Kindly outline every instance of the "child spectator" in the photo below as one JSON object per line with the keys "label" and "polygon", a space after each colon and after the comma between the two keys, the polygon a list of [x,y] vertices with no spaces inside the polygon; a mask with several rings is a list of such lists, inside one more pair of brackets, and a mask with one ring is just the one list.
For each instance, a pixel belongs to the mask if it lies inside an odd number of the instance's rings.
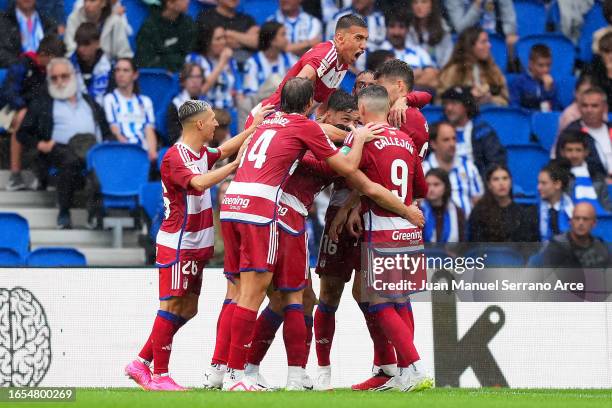
{"label": "child spectator", "polygon": [[246,63],[243,87],[244,94],[252,94],[256,93],[260,86],[273,74],[277,74],[284,77],[287,72],[297,60],[293,54],[286,52],[288,44],[285,25],[274,21],[269,21],[262,25],[259,34],[259,51],[252,56]]}
{"label": "child spectator", "polygon": [[109,58],[104,52],[100,46],[100,34],[94,23],[87,22],[82,24],[77,30],[75,34],[75,39],[77,46],[76,51],[70,58],[75,68],[75,70],[81,89],[85,90],[95,99],[98,104],[102,105],[104,96],[108,91],[109,85],[111,81],[111,76],[112,66]]}
{"label": "child spectator", "polygon": [[322,24],[317,18],[307,13],[301,8],[302,0],[280,0],[279,8],[273,15],[268,18],[268,21],[275,21],[284,24],[289,42],[287,51],[299,56],[315,45],[322,41]]}
{"label": "child spectator", "polygon": [[190,17],[185,14],[190,0],[162,0],[162,8],[153,8],[140,29],[137,36],[137,50],[136,61],[139,67],[150,67],[163,68],[174,73],[182,67],[186,55],[192,50],[196,32],[195,25]]}
{"label": "child spectator", "polygon": [[[172,145],[177,142],[181,135],[182,129],[178,117],[178,110],[181,105],[188,100],[205,100],[205,95],[201,93],[202,88],[204,81],[203,69],[199,65],[192,63],[185,63],[179,75],[179,79],[181,88],[181,92],[172,99],[172,103],[169,104],[166,115],[167,121],[168,145]],[[219,117],[216,117],[218,122]]]}
{"label": "child spectator", "polygon": [[589,154],[588,136],[580,131],[565,130],[560,136],[558,143],[561,157],[569,162],[570,166],[570,170],[573,176],[569,183],[568,192],[572,197],[575,202],[588,201],[595,209],[598,215],[612,212],[612,203],[609,196],[605,175],[589,166],[586,160]]}
{"label": "child spectator", "polygon": [[407,46],[419,46],[424,49],[431,57],[437,67],[442,67],[446,65],[452,53],[453,48],[453,44],[450,31],[442,16],[442,7],[439,0],[412,0],[411,5],[412,17],[408,29]]}
{"label": "child spectator", "polygon": [[570,227],[570,221],[572,214],[574,205],[571,198],[566,192],[569,184],[570,174],[567,170],[554,161],[552,161],[541,170],[538,176],[538,182],[537,187],[540,198],[539,207],[539,227],[540,241],[544,242],[549,241],[553,236],[567,231]]}
{"label": "child spectator", "polygon": [[157,141],[155,131],[155,119],[153,105],[149,97],[140,94],[137,81],[138,77],[138,71],[133,60],[128,58],[122,58],[117,61],[114,71],[114,77],[116,85],[116,89],[104,97],[104,107],[107,120],[113,133],[119,142],[136,144],[148,152],[149,159],[154,162],[157,158]]}
{"label": "child spectator", "polygon": [[207,26],[199,31],[199,33],[195,51],[187,55],[185,62],[195,63],[201,66],[204,72],[205,81],[202,87],[201,93],[206,95],[207,99],[214,108],[227,109],[234,107],[234,98],[241,88],[240,76],[237,63],[233,57],[233,52],[232,48],[228,47],[226,39],[226,30],[220,26]]}
{"label": "child spectator", "polygon": [[510,98],[512,106],[519,107],[534,111],[548,112],[561,109],[561,105],[558,98],[557,88],[553,78],[550,73],[552,62],[552,54],[549,47],[543,44],[536,44],[530,49],[528,68],[528,72],[520,74],[510,85]]}
{"label": "child spectator", "polygon": [[421,201],[420,206],[425,219],[425,225],[423,229],[423,238],[425,242],[438,242],[442,243],[453,242],[462,242],[466,240],[465,232],[466,230],[466,217],[462,209],[456,206],[451,197],[451,193],[452,187],[447,173],[442,168],[435,168],[428,171],[425,178],[428,186],[427,195],[425,200]]}

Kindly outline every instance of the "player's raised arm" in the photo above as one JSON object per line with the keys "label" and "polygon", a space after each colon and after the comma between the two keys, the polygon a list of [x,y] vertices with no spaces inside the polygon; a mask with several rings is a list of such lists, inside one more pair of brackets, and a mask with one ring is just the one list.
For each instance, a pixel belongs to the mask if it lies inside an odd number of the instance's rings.
{"label": "player's raised arm", "polygon": [[237,135],[227,141],[220,146],[221,155],[220,156],[220,161],[231,156],[237,152],[244,143],[245,140],[254,132],[256,128],[264,119],[267,116],[274,111],[274,106],[270,104],[262,107],[254,117],[252,124],[246,129]]}
{"label": "player's raised arm", "polygon": [[248,137],[243,143],[234,161],[231,162],[222,167],[194,177],[190,180],[190,186],[199,191],[203,191],[223,181],[238,168],[242,156],[250,140]]}

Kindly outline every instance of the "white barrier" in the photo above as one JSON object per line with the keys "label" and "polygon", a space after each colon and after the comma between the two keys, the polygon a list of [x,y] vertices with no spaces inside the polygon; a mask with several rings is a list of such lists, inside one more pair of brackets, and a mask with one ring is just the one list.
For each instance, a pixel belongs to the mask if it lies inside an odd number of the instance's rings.
{"label": "white barrier", "polygon": [[[153,269],[0,269],[0,385],[27,383],[42,378],[41,386],[122,387],[134,385],[123,376],[123,366],[135,357],[150,331],[157,308],[157,271]],[[497,305],[504,319],[482,344],[458,343],[458,351],[436,354],[438,368],[445,371],[455,357],[476,361],[489,350],[492,361],[478,363],[457,374],[457,385],[469,387],[497,383],[500,377],[511,387],[612,387],[612,303],[456,303],[457,338],[461,339],[488,306]],[[198,316],[181,329],[173,344],[171,371],[178,382],[188,386],[198,386],[213,351],[216,321],[225,293],[225,280],[218,269],[206,269]],[[371,364],[372,348],[363,317],[347,289],[337,313],[336,334],[332,351],[333,385],[345,388],[368,377]],[[416,325],[416,345],[427,367],[434,372],[434,331],[431,302],[413,302]],[[281,331],[262,365],[262,372],[273,384],[284,385],[286,373],[286,362]],[[316,359],[313,342],[308,369],[311,375],[315,373]],[[435,333],[449,333],[443,323]],[[489,315],[494,320],[500,317],[495,311]],[[318,280],[315,276],[313,284],[318,293]],[[446,372],[445,379],[454,376]],[[28,299],[28,291],[35,299]]]}

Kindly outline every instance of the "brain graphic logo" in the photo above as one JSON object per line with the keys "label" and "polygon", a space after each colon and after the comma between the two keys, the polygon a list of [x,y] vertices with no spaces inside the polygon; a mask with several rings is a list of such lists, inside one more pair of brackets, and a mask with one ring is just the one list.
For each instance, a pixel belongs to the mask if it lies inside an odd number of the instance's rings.
{"label": "brain graphic logo", "polygon": [[23,288],[17,287],[11,290],[0,288],[0,387],[15,386],[37,386],[42,380],[50,367],[51,357],[50,329],[44,309],[40,303],[31,292]]}

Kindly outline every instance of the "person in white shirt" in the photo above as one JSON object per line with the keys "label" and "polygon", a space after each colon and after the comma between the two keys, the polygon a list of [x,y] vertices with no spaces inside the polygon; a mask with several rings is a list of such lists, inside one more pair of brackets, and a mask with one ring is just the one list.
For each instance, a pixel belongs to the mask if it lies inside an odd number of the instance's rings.
{"label": "person in white shirt", "polygon": [[300,56],[312,47],[322,41],[322,24],[317,18],[303,11],[301,7],[302,0],[279,0],[279,8],[275,14],[269,17],[267,21],[275,21],[284,24],[289,44],[286,50],[296,55]]}
{"label": "person in white shirt", "polygon": [[259,51],[249,58],[245,66],[245,72],[243,84],[243,94],[248,95],[255,94],[263,83],[273,74],[277,74],[284,77],[286,73],[293,65],[297,60],[294,55],[286,51],[289,43],[287,38],[285,25],[273,20],[262,24],[259,34]]}
{"label": "person in white shirt", "polygon": [[334,15],[334,17],[327,23],[326,30],[326,34],[325,38],[329,40],[333,39],[337,22],[342,17],[349,14],[356,14],[362,17],[367,22],[369,37],[367,43],[367,50],[372,51],[377,50],[384,41],[386,35],[385,16],[375,8],[375,0],[353,0],[351,6],[342,9]]}
{"label": "person in white shirt", "polygon": [[483,194],[484,190],[483,183],[477,168],[473,162],[465,157],[461,157],[456,154],[456,134],[455,130],[451,124],[447,122],[440,122],[431,127],[430,134],[430,144],[432,151],[423,163],[423,172],[426,174],[431,168],[440,168],[444,170],[448,173],[450,182],[452,187],[452,192],[451,196],[454,203],[463,210],[467,218],[473,207]]}
{"label": "person in white shirt", "polygon": [[113,133],[119,142],[136,144],[146,150],[151,161],[157,160],[157,140],[155,132],[155,119],[153,105],[150,98],[140,94],[137,84],[138,71],[132,58],[120,58],[115,65],[114,74],[116,89],[104,96],[104,107],[107,120]]}
{"label": "person in white shirt", "polygon": [[438,71],[430,55],[424,49],[417,45],[406,46],[408,31],[407,18],[400,13],[390,15],[387,19],[387,40],[381,45],[381,49],[390,50],[394,52],[396,57],[405,62],[413,69],[415,80],[415,85],[422,88],[430,88],[435,89],[438,83],[437,79]]}

